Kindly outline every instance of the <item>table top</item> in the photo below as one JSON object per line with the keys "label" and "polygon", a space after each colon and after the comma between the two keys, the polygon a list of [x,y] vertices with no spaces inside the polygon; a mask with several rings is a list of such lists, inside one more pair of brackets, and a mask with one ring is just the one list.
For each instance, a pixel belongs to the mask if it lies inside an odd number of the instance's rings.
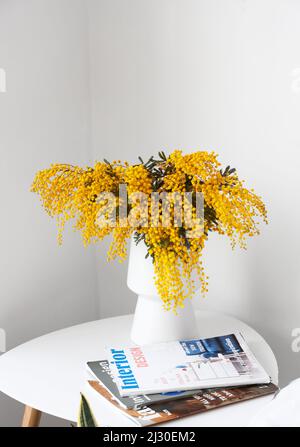
{"label": "table top", "polygon": [[[85,365],[87,361],[105,359],[105,347],[113,345],[125,345],[130,343],[130,332],[133,316],[126,315],[117,317],[99,320],[74,326],[48,334],[25,343],[7,352],[0,357],[0,391],[20,402],[49,414],[76,422],[79,402],[79,393],[83,389],[87,376]],[[197,311],[196,315],[199,332],[199,337],[207,337],[240,331],[244,336],[252,351],[271,377],[274,383],[278,383],[278,369],[276,359],[271,349],[264,339],[255,330],[236,318],[219,313],[207,311]],[[192,426],[247,425],[249,419],[270,400],[271,395],[253,400],[233,405],[168,423],[168,426]],[[103,409],[111,425],[121,425],[120,418],[115,418],[116,410],[112,409],[110,417],[110,407]],[[125,426],[130,424],[123,416]]]}

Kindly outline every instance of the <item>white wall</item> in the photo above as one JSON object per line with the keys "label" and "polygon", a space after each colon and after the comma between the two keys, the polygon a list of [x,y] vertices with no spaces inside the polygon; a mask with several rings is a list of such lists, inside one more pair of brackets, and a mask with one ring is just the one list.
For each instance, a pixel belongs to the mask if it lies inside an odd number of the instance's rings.
{"label": "white wall", "polygon": [[[300,132],[299,127],[300,98],[299,85],[293,78],[293,71],[300,66],[299,40],[300,3],[292,0],[111,0],[107,1],[91,0],[89,4],[91,55],[92,127],[92,145],[95,158],[126,158],[133,162],[140,155],[147,156],[161,149],[168,151],[178,147],[190,151],[200,148],[217,150],[223,162],[237,167],[241,176],[263,196],[269,210],[270,225],[262,230],[262,236],[251,242],[247,253],[239,251],[231,252],[228,242],[216,237],[210,239],[205,255],[207,270],[210,276],[210,290],[205,302],[197,298],[197,306],[214,308],[240,317],[261,332],[270,343],[278,358],[282,385],[300,374],[300,355],[291,351],[291,332],[294,327],[300,327],[300,282],[298,273],[300,262],[300,243],[297,231],[300,214],[298,205]],[[100,307],[102,317],[133,310],[134,301],[125,284],[126,267],[106,266],[104,260],[99,260]]]}
{"label": "white wall", "polygon": [[[56,227],[40,206],[38,197],[28,191],[35,172],[55,162],[89,163],[89,97],[87,20],[85,2],[81,0],[0,0],[0,66],[6,70],[7,80],[7,93],[0,93],[0,157],[1,167],[0,184],[1,206],[0,233],[0,326],[7,331],[7,349],[34,337],[79,322],[97,318],[98,314],[94,255],[92,250],[83,250],[81,243],[71,231],[66,234],[64,246],[60,249],[56,243]],[[0,395],[0,425],[18,425],[22,407]],[[59,422],[45,418],[42,425]]]}

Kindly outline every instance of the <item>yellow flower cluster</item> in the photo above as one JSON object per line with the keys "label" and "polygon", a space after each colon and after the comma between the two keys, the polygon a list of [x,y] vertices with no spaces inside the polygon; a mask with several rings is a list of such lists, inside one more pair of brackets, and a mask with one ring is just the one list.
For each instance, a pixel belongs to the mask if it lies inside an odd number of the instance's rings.
{"label": "yellow flower cluster", "polygon": [[[207,281],[202,262],[202,254],[209,232],[213,231],[228,236],[233,246],[238,242],[244,249],[247,236],[259,235],[258,222],[260,218],[267,223],[266,209],[260,197],[246,188],[233,169],[229,167],[223,170],[214,152],[201,151],[185,155],[179,150],[174,150],[167,158],[162,151],[157,159],[151,158],[145,164],[141,158],[140,163],[132,166],[121,161],[107,162],[96,162],[93,167],[82,168],[65,164],[54,164],[50,168],[37,173],[32,186],[32,191],[39,194],[43,205],[49,215],[58,219],[59,232],[58,237],[60,243],[65,223],[71,219],[75,220],[75,229],[81,230],[84,245],[101,240],[106,236],[112,233],[112,240],[107,258],[125,260],[127,253],[127,240],[133,235],[137,243],[145,243],[154,264],[156,285],[166,310],[184,306],[184,300],[192,296],[199,282],[203,293],[207,292]],[[197,216],[194,196],[201,192],[203,200],[204,216]],[[178,223],[178,206],[187,205],[188,215]],[[151,193],[161,194],[168,193],[165,201],[160,197],[156,208],[153,207]],[[124,197],[119,192],[120,185],[126,185],[128,196]],[[99,213],[105,218],[105,225],[99,225]],[[147,198],[144,207],[140,207],[142,199],[140,195]],[[167,203],[169,211],[167,218],[163,211]],[[121,216],[121,209],[126,205],[126,213]],[[114,200],[110,200],[102,193],[111,195]],[[136,192],[138,198],[130,199]],[[190,194],[187,201],[186,193]]]}

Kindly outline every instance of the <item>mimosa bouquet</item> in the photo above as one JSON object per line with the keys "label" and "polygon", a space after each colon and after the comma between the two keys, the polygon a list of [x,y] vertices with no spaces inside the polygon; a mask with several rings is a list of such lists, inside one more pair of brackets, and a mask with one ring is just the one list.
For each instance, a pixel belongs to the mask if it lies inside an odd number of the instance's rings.
{"label": "mimosa bouquet", "polygon": [[215,232],[228,236],[233,247],[238,243],[242,248],[246,248],[246,237],[259,234],[259,220],[267,222],[266,208],[260,197],[244,186],[244,182],[239,179],[235,170],[228,167],[222,169],[216,154],[212,152],[201,151],[185,155],[179,150],[175,150],[168,157],[162,152],[146,161],[139,157],[139,163],[132,165],[119,161],[107,162],[96,162],[93,167],[83,168],[66,164],[53,164],[50,168],[37,172],[32,187],[32,191],[39,194],[44,207],[50,216],[57,218],[59,227],[58,238],[61,244],[63,230],[67,221],[74,219],[74,228],[80,231],[85,245],[99,241],[112,233],[112,240],[108,253],[108,260],[118,258],[124,260],[127,254],[127,240],[133,236],[136,243],[144,243],[147,248],[147,256],[151,257],[154,265],[156,287],[166,310],[184,306],[184,300],[192,296],[196,286],[194,277],[198,278],[203,294],[207,291],[208,279],[203,268],[202,257],[204,246],[210,232]]}

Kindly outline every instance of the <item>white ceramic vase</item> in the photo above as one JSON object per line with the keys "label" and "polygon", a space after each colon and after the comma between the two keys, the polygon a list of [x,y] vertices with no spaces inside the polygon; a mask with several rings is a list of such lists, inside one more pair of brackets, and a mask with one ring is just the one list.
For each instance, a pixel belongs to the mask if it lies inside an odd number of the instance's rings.
{"label": "white ceramic vase", "polygon": [[177,315],[172,311],[166,311],[163,306],[154,282],[154,271],[151,257],[145,258],[147,251],[145,244],[141,241],[137,246],[132,239],[130,250],[127,281],[128,287],[138,295],[131,334],[132,341],[139,345],[143,345],[175,340],[190,339],[197,337],[197,327],[195,315],[191,300],[186,300],[185,305],[183,309],[178,309]]}

